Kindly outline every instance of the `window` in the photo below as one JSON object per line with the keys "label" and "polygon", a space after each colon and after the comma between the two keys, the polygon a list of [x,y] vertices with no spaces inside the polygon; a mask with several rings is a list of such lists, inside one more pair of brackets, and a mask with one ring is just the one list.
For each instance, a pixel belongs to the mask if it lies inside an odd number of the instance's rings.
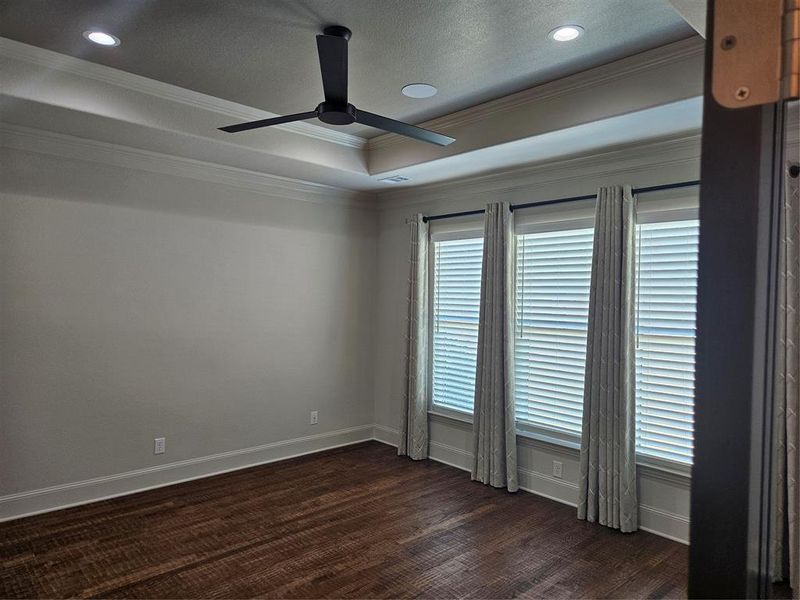
{"label": "window", "polygon": [[471,413],[473,409],[480,305],[480,285],[483,243],[482,238],[437,241],[433,242],[432,331],[432,402],[435,406],[453,410]]}
{"label": "window", "polygon": [[593,228],[582,228],[519,235],[517,239],[517,272],[515,378],[515,404],[517,420],[522,424],[576,436],[581,434],[584,378],[593,238]]}
{"label": "window", "polygon": [[639,454],[690,464],[692,462],[697,271],[699,224],[697,220],[639,224],[637,234],[637,273],[636,386],[637,419],[636,446]]}
{"label": "window", "polygon": [[[592,227],[518,235],[517,241],[517,304],[515,382],[517,420],[521,425],[541,429],[575,439],[581,432],[593,232]],[[636,396],[636,448],[639,455],[689,464],[692,460],[696,292],[699,223],[696,219],[642,224],[637,227]]]}
{"label": "window", "polygon": [[[592,222],[581,219],[534,226],[534,232],[517,235],[515,401],[518,425],[564,440],[576,440],[581,434],[593,238]],[[636,234],[636,450],[638,455],[686,464],[692,463],[693,435],[696,299],[699,223],[696,219],[649,222],[686,213],[669,212],[645,214]],[[437,407],[470,413],[473,409],[480,297],[482,238],[434,241],[432,301],[432,403]]]}

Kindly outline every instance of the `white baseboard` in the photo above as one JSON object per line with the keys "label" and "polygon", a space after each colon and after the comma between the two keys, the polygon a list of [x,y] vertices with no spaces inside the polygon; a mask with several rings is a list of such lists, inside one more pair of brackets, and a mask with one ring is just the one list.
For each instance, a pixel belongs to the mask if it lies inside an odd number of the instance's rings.
{"label": "white baseboard", "polygon": [[650,506],[640,504],[640,529],[689,546],[690,520],[688,517]]}
{"label": "white baseboard", "polygon": [[395,447],[397,447],[399,442],[399,430],[391,428],[382,425],[374,424],[373,427],[373,439]]}
{"label": "white baseboard", "polygon": [[373,425],[365,425],[315,435],[281,441],[132,471],[7,495],[0,497],[0,522],[139,492],[267,463],[278,461],[373,439]]}
{"label": "white baseboard", "polygon": [[[577,506],[578,487],[575,483],[556,478],[548,474],[521,467],[519,467],[519,482],[521,490],[575,507]],[[685,516],[647,505],[640,505],[640,529],[688,545],[689,535],[689,518]],[[463,449],[431,440],[429,458],[438,462],[469,472],[471,468],[472,453]],[[374,429],[374,439],[396,447],[399,432],[395,429],[375,424]]]}
{"label": "white baseboard", "polygon": [[[374,440],[396,447],[399,439],[399,430],[377,424],[332,431],[316,435],[292,439],[101,477],[12,494],[0,497],[0,522],[139,492],[258,465],[287,459],[365,441]],[[530,469],[520,467],[520,489],[572,506],[576,506],[577,484]],[[640,505],[640,529],[683,543],[689,543],[689,518],[656,507]],[[472,453],[463,449],[432,440],[430,447],[430,459],[470,472]]]}

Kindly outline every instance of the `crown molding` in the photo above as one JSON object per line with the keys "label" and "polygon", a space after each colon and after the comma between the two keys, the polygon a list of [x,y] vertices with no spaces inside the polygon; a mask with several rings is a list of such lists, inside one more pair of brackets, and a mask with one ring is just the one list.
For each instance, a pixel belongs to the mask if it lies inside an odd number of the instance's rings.
{"label": "crown molding", "polygon": [[[5,38],[0,37],[0,56],[94,80],[162,99],[221,114],[234,120],[250,121],[274,117],[280,115],[134,74]],[[352,148],[362,149],[366,147],[368,141],[364,138],[305,122],[297,122],[274,126],[282,130]]]}
{"label": "crown molding", "polygon": [[546,186],[576,179],[576,175],[601,177],[625,172],[629,174],[678,165],[699,166],[701,151],[701,136],[700,132],[641,143],[627,144],[598,151],[592,151],[572,156],[445,182],[378,193],[377,209],[381,211],[418,206],[434,202],[485,196],[489,194],[523,191],[530,193]]}
{"label": "crown molding", "polygon": [[192,179],[231,187],[276,198],[287,199],[370,210],[375,210],[374,194],[289,178],[172,155],[16,125],[0,123],[0,147],[53,156]]}
{"label": "crown molding", "polygon": [[[704,42],[693,37],[644,52],[543,84],[522,91],[437,118],[423,122],[418,126],[437,130],[445,133],[458,126],[471,124],[482,121],[494,115],[543,101],[568,95],[582,89],[589,88],[605,83],[629,77],[639,72],[646,71],[660,66],[703,55],[704,51]],[[396,134],[384,134],[367,140],[367,150],[389,147],[403,141],[404,137]]]}

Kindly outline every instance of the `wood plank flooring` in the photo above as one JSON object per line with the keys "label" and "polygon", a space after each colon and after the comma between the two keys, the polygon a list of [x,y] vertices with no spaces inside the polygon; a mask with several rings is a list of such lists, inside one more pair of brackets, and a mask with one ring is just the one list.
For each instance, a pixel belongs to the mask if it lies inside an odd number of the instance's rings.
{"label": "wood plank flooring", "polygon": [[374,441],[317,454],[0,524],[0,597],[217,598],[225,597],[346,598],[426,597],[437,598],[577,597],[652,598],[685,596],[688,547],[647,533],[623,534],[575,519],[575,509],[528,493],[511,494],[469,481],[469,474],[432,461],[415,462],[395,456],[395,449]]}

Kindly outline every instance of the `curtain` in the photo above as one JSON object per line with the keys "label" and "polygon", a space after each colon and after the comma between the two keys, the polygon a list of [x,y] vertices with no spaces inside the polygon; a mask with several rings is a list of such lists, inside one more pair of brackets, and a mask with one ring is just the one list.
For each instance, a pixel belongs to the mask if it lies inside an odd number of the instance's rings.
{"label": "curtain", "polygon": [[597,199],[592,264],[580,463],[578,518],[628,532],[638,529],[638,500],[636,482],[635,441],[634,276],[635,258],[635,203],[629,186],[610,186],[599,188]]}
{"label": "curtain", "polygon": [[518,491],[517,456],[515,426],[513,381],[514,303],[515,241],[513,227],[513,215],[507,203],[489,203],[486,209],[481,281],[479,324],[473,428],[473,452],[472,479],[496,487],[505,487],[511,492]]}
{"label": "curtain", "polygon": [[421,214],[417,214],[409,221],[411,233],[410,248],[410,266],[409,283],[406,360],[406,381],[402,405],[402,415],[398,448],[398,455],[406,455],[415,460],[428,458],[428,423],[427,419],[428,371],[428,252],[429,241],[428,226]]}
{"label": "curtain", "polygon": [[785,177],[786,187],[782,209],[779,248],[778,307],[776,318],[776,349],[774,382],[773,475],[770,545],[770,562],[773,581],[789,580],[796,598],[798,594],[800,571],[800,520],[797,515],[800,508],[800,491],[797,486],[800,474],[800,390],[797,383],[800,378],[800,323],[797,312],[800,308],[800,287],[797,282],[800,275],[800,182],[786,172]]}

